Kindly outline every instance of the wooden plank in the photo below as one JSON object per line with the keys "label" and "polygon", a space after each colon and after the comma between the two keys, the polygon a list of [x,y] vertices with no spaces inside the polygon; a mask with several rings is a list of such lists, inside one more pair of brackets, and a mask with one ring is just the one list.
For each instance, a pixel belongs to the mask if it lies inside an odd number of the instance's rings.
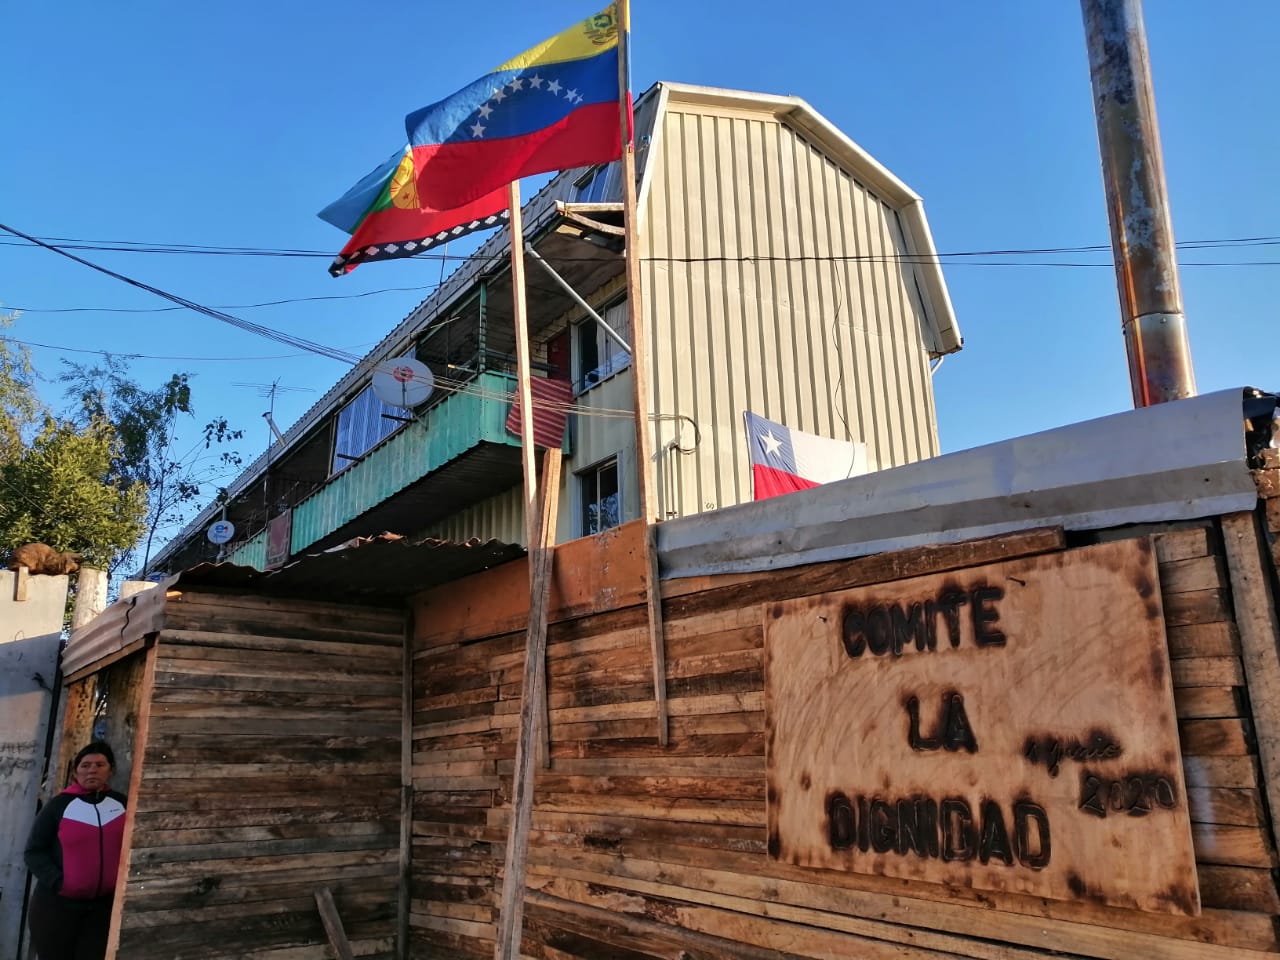
{"label": "wooden plank", "polygon": [[1164,613],[1167,626],[1180,626],[1190,624],[1224,621],[1231,619],[1225,590],[1216,588],[1173,594],[1164,599]]}
{"label": "wooden plank", "polygon": [[414,706],[413,611],[411,607],[406,610],[401,645],[402,694],[400,744],[400,824],[397,911],[397,929],[395,947],[397,960],[410,960],[409,922],[412,876],[412,826],[414,806],[413,767],[413,712]]}
{"label": "wooden plank", "polygon": [[[1156,589],[1156,564],[1150,540],[1133,538],[1070,551],[773,604],[766,614],[769,845],[771,858],[798,865],[1165,912],[1198,914],[1199,905],[1169,669]],[[1191,735],[1221,751],[1236,745],[1223,739],[1233,721],[1192,722]]]}
{"label": "wooden plank", "polygon": [[1280,470],[1274,469],[1253,470],[1253,475],[1260,497],[1264,499],[1270,499],[1280,497]]}
{"label": "wooden plank", "polygon": [[1175,708],[1179,719],[1202,718],[1240,717],[1245,715],[1245,708],[1243,704],[1243,688],[1230,686],[1202,686],[1198,687],[1174,687]]}
{"label": "wooden plank", "polygon": [[1234,719],[1199,719],[1182,721],[1178,725],[1180,741],[1184,755],[1211,756],[1245,756],[1255,752],[1252,736],[1246,725],[1246,721]]}
{"label": "wooden plank", "polygon": [[354,956],[331,892],[327,886],[316,890],[314,896],[330,946],[338,960],[354,960]]}
{"label": "wooden plank", "polygon": [[1207,907],[1253,912],[1270,915],[1280,914],[1280,898],[1271,870],[1207,864],[1200,863],[1197,867],[1203,903]]}
{"label": "wooden plank", "polygon": [[1193,624],[1177,627],[1170,627],[1167,631],[1170,658],[1175,660],[1193,658],[1238,656],[1240,652],[1238,632],[1234,623],[1229,621],[1204,624]]}
{"label": "wooden plank", "polygon": [[[648,635],[653,674],[656,730],[659,744],[665,746],[669,739],[668,715],[667,678],[663,615],[656,524],[648,523],[645,532],[646,585],[645,592],[648,620]],[[641,475],[647,474],[642,462]],[[637,430],[641,430],[639,414]],[[647,431],[647,421],[642,428]]]}
{"label": "wooden plank", "polygon": [[1215,556],[1206,556],[1161,563],[1158,567],[1162,592],[1166,597],[1172,594],[1216,589],[1225,585],[1226,581],[1225,571],[1220,559]]}
{"label": "wooden plank", "polygon": [[[539,748],[544,748],[547,760],[551,757],[550,734],[539,735],[547,713],[547,673],[546,650],[550,592],[555,569],[556,549],[554,545],[558,484],[556,489],[546,489],[543,494],[542,517],[531,565],[529,625],[523,676],[520,722],[513,775],[512,813],[505,854],[505,882],[498,922],[496,956],[499,960],[517,960],[521,937],[524,896],[524,884],[534,792],[534,784]],[[544,458],[546,473],[558,479],[561,457],[560,448],[547,448]],[[519,237],[518,226],[513,226],[513,237]],[[517,211],[511,213],[518,220]]]}
{"label": "wooden plank", "polygon": [[1212,555],[1215,551],[1214,532],[1210,524],[1192,528],[1155,534],[1154,539],[1158,563],[1163,564]]}
{"label": "wooden plank", "polygon": [[739,852],[622,840],[614,849],[539,848],[535,855],[536,872],[642,891],[649,889],[676,900],[706,902],[707,895],[725,895],[746,898],[753,913],[763,904],[791,904],[839,915],[880,919],[909,928],[933,929],[990,941],[995,939],[1054,952],[1066,949],[1092,957],[1126,960],[1136,957],[1159,957],[1166,960],[1233,960],[1278,949],[1271,918],[1232,911],[1206,911],[1199,917],[1145,914],[1127,910],[931,885],[907,884],[882,878],[844,874],[822,874],[820,883],[810,868],[794,867]]}
{"label": "wooden plank", "polygon": [[1258,826],[1264,822],[1260,796],[1256,790],[1196,787],[1188,789],[1188,800],[1193,822],[1242,826]]}
{"label": "wooden plank", "polygon": [[[152,708],[151,699],[155,686],[158,646],[152,645],[146,649],[137,716],[137,723],[132,751],[133,760],[127,797],[130,805],[134,804],[142,789]],[[127,886],[133,854],[132,845],[138,817],[135,813],[126,817],[118,866],[115,888],[118,892],[113,901],[106,953],[107,960],[115,960],[119,951],[124,908],[128,894]]]}
{"label": "wooden plank", "polygon": [[1049,527],[950,544],[924,546],[849,560],[805,566],[791,571],[778,571],[750,580],[664,600],[664,610],[668,621],[748,605],[812,595],[839,589],[889,582],[1010,559],[1058,551],[1065,547],[1065,537],[1060,527]]}
{"label": "wooden plank", "polygon": [[1249,699],[1265,796],[1271,811],[1280,811],[1280,621],[1270,583],[1271,571],[1263,557],[1257,519],[1253,513],[1240,513],[1222,518],[1223,535],[1242,650],[1242,660],[1248,681]]}
{"label": "wooden plank", "polygon": [[[542,481],[543,493],[539,518],[536,562],[531,580],[531,590],[539,589],[548,590],[554,574],[555,546],[562,460],[562,450],[558,447],[545,448],[543,458]],[[539,664],[544,676],[541,686],[541,703],[535,715],[538,727],[538,747],[543,766],[550,766],[550,711],[548,699],[547,660],[545,653]],[[548,630],[547,615],[547,602],[538,603],[531,600],[531,613],[540,609],[543,620],[538,629],[546,636]]]}
{"label": "wooden plank", "polygon": [[1171,662],[1172,681],[1175,688],[1185,687],[1208,686],[1230,687],[1244,685],[1244,674],[1240,658],[1236,657],[1208,657],[1176,660]]}
{"label": "wooden plank", "polygon": [[1270,868],[1276,865],[1275,851],[1262,827],[1231,826],[1215,824],[1193,824],[1192,829],[1197,862],[1213,864],[1234,865],[1258,868]]}

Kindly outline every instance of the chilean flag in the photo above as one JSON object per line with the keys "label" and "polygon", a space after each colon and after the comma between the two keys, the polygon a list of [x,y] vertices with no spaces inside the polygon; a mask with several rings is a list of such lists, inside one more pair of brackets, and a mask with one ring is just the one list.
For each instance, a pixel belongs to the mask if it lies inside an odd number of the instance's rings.
{"label": "chilean flag", "polygon": [[748,411],[744,415],[752,466],[753,498],[759,500],[808,488],[868,472],[866,445],[859,442],[839,441],[792,429]]}

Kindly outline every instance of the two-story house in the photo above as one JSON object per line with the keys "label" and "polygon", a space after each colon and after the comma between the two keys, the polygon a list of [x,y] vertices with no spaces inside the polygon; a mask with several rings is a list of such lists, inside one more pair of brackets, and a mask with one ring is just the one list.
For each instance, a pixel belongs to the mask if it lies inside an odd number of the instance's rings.
{"label": "two-story house", "polygon": [[[658,520],[684,516],[752,499],[751,467],[743,426],[746,410],[810,433],[864,443],[872,471],[926,458],[939,453],[931,374],[936,363],[962,343],[920,197],[801,99],[660,82],[637,100],[638,238],[649,362],[647,415],[654,455],[649,464],[636,463],[630,357],[535,258],[527,262],[529,333],[535,375],[571,381],[574,406],[566,431],[557,541],[584,536],[638,516],[637,470],[647,468]],[[226,514],[238,530],[226,558],[260,568],[267,560],[267,523],[287,524],[291,553],[307,552],[387,530],[408,535],[525,541],[518,438],[505,431],[515,367],[508,233],[501,229],[232,484]],[[630,327],[625,296],[620,163],[560,173],[524,206],[525,235],[536,253],[626,340]],[[371,377],[377,363],[410,354],[429,365],[437,382],[432,396],[411,412],[386,407],[372,392]],[[217,556],[204,531],[222,512],[210,506],[154,559],[153,571],[174,571]]]}

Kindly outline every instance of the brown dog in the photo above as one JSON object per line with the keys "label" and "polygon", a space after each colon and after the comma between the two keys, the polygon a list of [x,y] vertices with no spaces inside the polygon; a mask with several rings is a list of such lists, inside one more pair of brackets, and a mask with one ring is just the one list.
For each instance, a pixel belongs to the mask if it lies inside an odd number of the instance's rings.
{"label": "brown dog", "polygon": [[59,552],[44,543],[29,543],[15,549],[12,553],[8,566],[12,571],[26,566],[30,575],[59,575],[75,573],[80,567],[81,554]]}

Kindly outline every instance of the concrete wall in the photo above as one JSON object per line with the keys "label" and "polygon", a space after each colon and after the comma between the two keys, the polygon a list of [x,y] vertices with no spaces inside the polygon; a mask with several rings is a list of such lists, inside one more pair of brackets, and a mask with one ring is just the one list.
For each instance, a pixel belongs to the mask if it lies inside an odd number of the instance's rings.
{"label": "concrete wall", "polygon": [[17,574],[0,570],[0,821],[5,827],[0,833],[0,960],[17,960],[23,935],[22,918],[27,873],[21,854],[35,815],[42,771],[68,583],[67,576],[34,576],[25,579],[25,600],[16,600]]}

